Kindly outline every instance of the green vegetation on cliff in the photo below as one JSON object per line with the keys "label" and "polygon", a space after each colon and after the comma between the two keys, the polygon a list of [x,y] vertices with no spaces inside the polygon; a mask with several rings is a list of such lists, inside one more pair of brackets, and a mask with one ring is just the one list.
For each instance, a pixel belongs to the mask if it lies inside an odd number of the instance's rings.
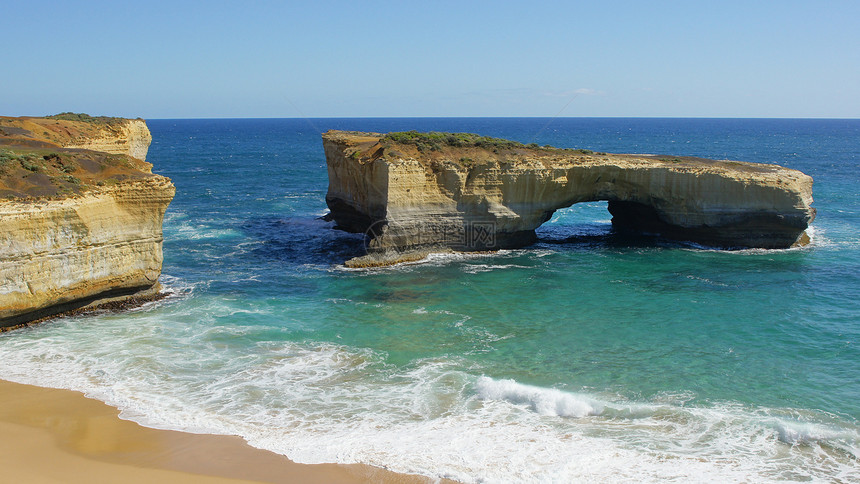
{"label": "green vegetation on cliff", "polygon": [[84,114],[63,113],[45,118],[22,117],[18,118],[0,116],[0,199],[32,199],[63,198],[83,193],[98,187],[115,185],[125,180],[133,180],[151,176],[151,165],[124,154],[118,154],[63,146],[66,144],[90,137],[104,136],[105,132],[114,132],[127,120],[114,117],[94,117]]}
{"label": "green vegetation on cliff", "polygon": [[415,145],[419,151],[439,151],[442,146],[459,147],[478,147],[490,149],[505,149],[522,148],[526,146],[519,142],[469,133],[428,132],[424,133],[412,130],[403,132],[390,132],[382,139],[404,144]]}
{"label": "green vegetation on cliff", "polygon": [[0,199],[22,199],[32,197],[57,198],[81,193],[95,186],[113,185],[122,180],[139,178],[148,175],[127,156],[80,150],[70,150],[59,148],[29,148],[1,147],[0,152]]}
{"label": "green vegetation on cliff", "polygon": [[537,149],[574,151],[584,154],[592,154],[592,150],[576,149],[561,149],[546,145],[542,147],[535,143],[524,144],[520,142],[470,133],[432,132],[420,132],[413,130],[401,132],[392,132],[385,135],[381,140],[384,144],[386,141],[415,146],[419,152],[438,151],[444,147],[463,148],[475,147],[487,149],[497,152],[501,150],[524,149]]}
{"label": "green vegetation on cliff", "polygon": [[82,122],[105,125],[120,123],[125,121],[126,118],[102,116],[94,116],[84,113],[63,112],[55,115],[45,116],[45,118],[50,119]]}

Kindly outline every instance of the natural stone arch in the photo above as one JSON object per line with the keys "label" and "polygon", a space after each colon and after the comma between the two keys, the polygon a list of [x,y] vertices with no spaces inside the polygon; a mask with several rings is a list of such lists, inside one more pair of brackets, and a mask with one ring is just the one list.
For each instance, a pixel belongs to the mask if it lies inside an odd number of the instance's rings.
{"label": "natural stone arch", "polygon": [[778,166],[694,158],[622,155],[532,147],[502,140],[459,145],[441,144],[429,151],[416,144],[377,134],[332,131],[323,135],[330,183],[326,199],[338,228],[361,233],[374,226],[368,256],[355,264],[387,263],[438,250],[487,250],[522,247],[535,241],[535,229],[548,220],[556,210],[589,201],[607,201],[615,227],[720,247],[784,248],[807,242],[804,231],[813,218],[811,178],[803,173]]}

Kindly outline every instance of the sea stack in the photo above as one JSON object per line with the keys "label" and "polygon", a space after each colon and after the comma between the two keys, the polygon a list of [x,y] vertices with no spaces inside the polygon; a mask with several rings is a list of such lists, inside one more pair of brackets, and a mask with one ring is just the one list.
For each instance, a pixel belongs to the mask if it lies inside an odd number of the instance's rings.
{"label": "sea stack", "polygon": [[329,178],[326,202],[339,229],[368,234],[368,254],[346,262],[349,267],[383,265],[419,258],[428,253],[440,251],[475,251],[523,247],[535,241],[535,230],[557,210],[580,202],[607,201],[614,228],[723,248],[787,248],[808,243],[805,231],[814,218],[811,176],[776,165],[703,159],[693,157],[596,153],[588,150],[558,149],[463,133],[419,133],[414,131],[389,134],[333,131],[322,134]]}
{"label": "sea stack", "polygon": [[20,117],[0,117],[0,328],[9,328],[66,312],[148,300],[157,296],[162,263],[162,223],[165,212],[175,193],[175,188],[169,179],[152,173],[152,165],[144,161],[152,136],[143,120],[88,116],[81,114],[64,113],[46,118]]}

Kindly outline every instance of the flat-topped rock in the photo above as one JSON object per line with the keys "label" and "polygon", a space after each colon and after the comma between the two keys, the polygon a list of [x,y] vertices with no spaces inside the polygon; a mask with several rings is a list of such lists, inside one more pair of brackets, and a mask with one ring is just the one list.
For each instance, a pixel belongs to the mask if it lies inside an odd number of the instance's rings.
{"label": "flat-topped rock", "polygon": [[798,171],[774,165],[686,157],[595,153],[588,150],[557,149],[468,134],[406,132],[389,134],[332,131],[322,134],[330,182],[326,200],[339,229],[369,234],[368,255],[348,262],[352,266],[388,264],[438,250],[476,251],[523,247],[535,241],[535,230],[557,210],[580,202],[608,201],[614,227],[722,248],[787,248],[809,242],[805,232],[815,215],[812,203],[812,178]]}
{"label": "flat-topped rock", "polygon": [[169,179],[151,172],[152,165],[144,161],[151,137],[144,121],[66,113],[53,117],[0,117],[0,330],[63,313],[98,307],[113,307],[158,297],[162,260],[162,223],[165,212],[175,193],[175,188]]}

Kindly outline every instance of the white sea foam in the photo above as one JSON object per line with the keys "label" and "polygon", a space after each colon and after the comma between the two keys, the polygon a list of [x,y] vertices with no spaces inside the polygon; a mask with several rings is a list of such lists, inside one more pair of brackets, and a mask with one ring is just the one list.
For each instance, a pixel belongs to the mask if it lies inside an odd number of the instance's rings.
{"label": "white sea foam", "polygon": [[[809,226],[806,230],[811,242],[805,247],[812,248],[855,248],[860,246],[860,239],[854,237],[856,234],[852,227],[848,227],[847,232],[852,235],[849,239],[843,236],[838,237],[838,242],[832,239],[829,235],[829,230],[823,226],[814,224]],[[839,232],[838,228],[835,232]]]}
{"label": "white sea foam", "polygon": [[205,283],[191,284],[177,277],[172,276],[168,274],[162,274],[159,278],[159,282],[162,287],[160,292],[166,294],[168,298],[187,298],[192,296],[197,287],[209,284]]}
{"label": "white sea foam", "polygon": [[777,432],[779,440],[785,443],[794,445],[801,444],[806,444],[823,441],[836,440],[852,436],[851,432],[825,425],[807,422],[790,421],[783,419],[774,419],[772,425]]}
{"label": "white sea foam", "polygon": [[[362,462],[395,470],[456,479],[465,482],[732,482],[839,479],[847,482],[860,480],[857,451],[860,434],[856,424],[822,412],[756,408],[730,402],[690,405],[694,393],[665,393],[643,401],[536,386],[513,380],[479,376],[488,369],[455,356],[426,359],[399,366],[389,364],[384,353],[329,343],[268,341],[250,344],[257,332],[283,330],[279,326],[219,325],[218,320],[251,311],[242,302],[196,296],[190,301],[132,315],[71,318],[52,324],[50,330],[38,327],[0,336],[0,373],[10,380],[83,391],[120,408],[123,416],[156,427],[240,435],[256,446],[282,453],[299,462]],[[416,316],[433,312],[419,306]]]}
{"label": "white sea foam", "polygon": [[511,269],[518,268],[527,269],[530,267],[521,265],[513,264],[467,264],[462,267],[462,271],[471,274],[475,274],[485,272],[490,272],[496,270],[503,269]]}
{"label": "white sea foam", "polygon": [[401,262],[390,265],[375,267],[369,267],[351,268],[343,265],[339,265],[329,268],[329,271],[346,272],[366,273],[370,274],[392,272],[409,272],[413,270],[417,267],[426,266],[446,266],[451,264],[475,259],[495,257],[502,255],[506,255],[512,251],[499,250],[494,252],[433,252],[429,253],[424,257],[418,260]]}
{"label": "white sea foam", "polygon": [[580,417],[600,415],[603,410],[603,406],[588,397],[560,391],[556,389],[550,389],[521,384],[509,379],[496,380],[483,376],[477,379],[475,387],[479,397],[486,400],[504,400],[519,405],[525,405],[542,415],[547,415],[565,417]]}
{"label": "white sea foam", "polygon": [[807,251],[811,249],[834,246],[833,242],[825,236],[825,229],[811,225],[805,230],[810,239],[809,243],[805,245],[781,249],[773,249],[753,248],[734,250],[729,250],[698,244],[691,242],[685,242],[686,250],[690,250],[700,252],[711,252],[724,254],[741,255],[765,255],[783,253],[790,253]]}
{"label": "white sea foam", "polygon": [[175,240],[194,240],[207,239],[232,238],[242,236],[239,232],[233,229],[227,228],[218,229],[197,221],[192,221],[185,213],[168,211],[165,217],[165,237]]}
{"label": "white sea foam", "polygon": [[718,282],[707,278],[694,275],[690,274],[691,275],[686,275],[686,278],[691,280],[698,281],[710,285],[721,287],[733,287],[727,284]]}

